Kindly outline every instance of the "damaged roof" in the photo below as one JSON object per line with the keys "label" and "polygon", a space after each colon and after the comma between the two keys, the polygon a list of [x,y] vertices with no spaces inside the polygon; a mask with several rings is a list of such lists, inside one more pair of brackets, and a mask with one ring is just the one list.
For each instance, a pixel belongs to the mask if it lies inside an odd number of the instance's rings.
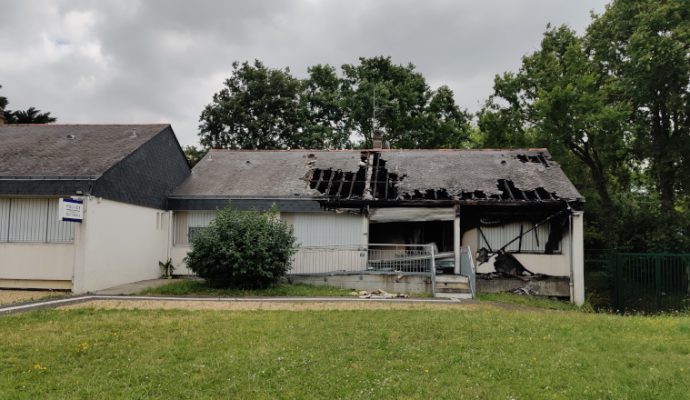
{"label": "damaged roof", "polygon": [[392,150],[299,150],[277,151],[211,150],[194,168],[191,175],[171,196],[181,198],[285,198],[320,200],[400,200],[541,201],[554,200],[583,201],[582,196],[551,157],[546,149],[496,150]]}

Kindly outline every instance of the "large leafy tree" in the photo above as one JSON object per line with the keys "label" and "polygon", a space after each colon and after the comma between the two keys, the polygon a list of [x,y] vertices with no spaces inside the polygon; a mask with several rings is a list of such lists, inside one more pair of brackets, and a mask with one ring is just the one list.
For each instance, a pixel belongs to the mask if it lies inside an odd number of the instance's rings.
{"label": "large leafy tree", "polygon": [[470,116],[455,104],[452,91],[444,85],[434,91],[429,88],[424,77],[411,65],[394,65],[389,57],[359,58],[359,64],[344,64],[341,76],[331,65],[316,65],[309,68],[307,78],[300,81],[290,75],[289,70],[278,70],[267,68],[258,60],[253,65],[234,63],[232,75],[201,114],[200,134],[202,146],[224,148],[345,148],[363,145],[371,147],[373,131],[379,130],[392,146],[405,148],[456,147],[466,146],[470,135]]}
{"label": "large leafy tree", "polygon": [[586,39],[594,60],[602,75],[607,76],[613,84],[616,97],[610,100],[629,105],[630,111],[628,115],[636,158],[643,170],[653,184],[653,188],[659,195],[661,213],[668,216],[673,215],[678,193],[689,193],[690,151],[690,6],[687,0],[616,0],[610,4],[602,15],[596,17],[588,29]]}
{"label": "large leafy tree", "polygon": [[689,202],[690,194],[690,48],[690,8],[687,1],[614,0],[602,15],[595,16],[585,35],[580,37],[566,27],[548,28],[539,50],[524,57],[519,71],[496,76],[494,91],[478,118],[485,145],[498,146],[528,145],[547,146],[588,198],[589,238],[602,238],[598,245],[621,246],[639,250],[687,251],[690,220]]}
{"label": "large leafy tree", "polygon": [[350,131],[348,125],[348,116],[345,111],[343,94],[341,89],[342,83],[336,72],[335,68],[329,65],[319,65],[308,68],[309,77],[302,82],[302,102],[304,117],[304,128],[301,146],[307,148],[344,148],[350,146]]}
{"label": "large leafy tree", "polygon": [[359,64],[346,64],[342,66],[343,76],[342,81],[345,113],[348,117],[348,128],[361,136],[365,145],[370,146],[374,130],[380,130],[385,140],[395,147],[406,148],[457,147],[466,143],[469,137],[469,116],[455,104],[452,91],[444,85],[434,92],[429,87],[423,75],[415,70],[414,64],[398,65],[393,64],[390,57],[359,58]]}
{"label": "large leafy tree", "polygon": [[281,70],[268,68],[258,59],[252,64],[245,62],[241,64],[237,62],[233,63],[232,75],[224,83],[224,87],[213,96],[213,101],[203,109],[200,119],[200,139],[202,146],[214,148],[271,149],[300,146],[301,142],[301,132],[303,123],[299,97],[301,85],[300,81],[292,76],[288,69]]}
{"label": "large leafy tree", "polygon": [[570,170],[587,169],[587,178],[573,170],[574,175],[580,175],[582,182],[590,182],[603,207],[612,210],[611,184],[625,180],[612,178],[621,176],[626,147],[625,134],[626,125],[624,119],[628,109],[623,105],[610,102],[611,91],[607,77],[598,73],[591,62],[582,39],[565,26],[546,30],[539,50],[523,58],[522,66],[517,73],[507,73],[495,78],[495,91],[479,115],[480,127],[486,130],[486,138],[490,145],[501,147],[520,145],[538,145],[550,147],[557,158],[562,159]]}

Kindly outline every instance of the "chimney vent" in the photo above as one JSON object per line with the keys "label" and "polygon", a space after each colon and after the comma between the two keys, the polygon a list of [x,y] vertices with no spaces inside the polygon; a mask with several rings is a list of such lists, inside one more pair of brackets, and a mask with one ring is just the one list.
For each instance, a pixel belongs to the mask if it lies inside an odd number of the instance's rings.
{"label": "chimney vent", "polygon": [[136,128],[133,128],[131,132],[130,138],[136,138],[137,136],[137,132]]}
{"label": "chimney vent", "polygon": [[378,130],[374,132],[372,140],[372,149],[377,150],[383,149],[382,148],[382,144],[383,144],[381,131]]}

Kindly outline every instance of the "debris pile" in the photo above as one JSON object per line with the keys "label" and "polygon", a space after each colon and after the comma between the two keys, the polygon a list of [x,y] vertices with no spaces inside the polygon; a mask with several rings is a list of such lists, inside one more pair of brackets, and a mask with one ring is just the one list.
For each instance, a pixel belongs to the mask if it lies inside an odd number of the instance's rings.
{"label": "debris pile", "polygon": [[539,292],[528,287],[521,287],[508,291],[513,294],[531,296],[535,296],[539,295]]}
{"label": "debris pile", "polygon": [[377,289],[370,292],[368,291],[352,291],[350,295],[357,296],[362,299],[380,299],[403,298],[408,298],[409,296],[404,293],[389,293],[381,289]]}

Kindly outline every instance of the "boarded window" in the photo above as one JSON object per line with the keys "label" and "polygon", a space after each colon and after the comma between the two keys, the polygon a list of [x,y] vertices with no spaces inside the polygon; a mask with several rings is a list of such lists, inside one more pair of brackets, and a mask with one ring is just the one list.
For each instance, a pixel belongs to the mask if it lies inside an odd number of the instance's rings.
{"label": "boarded window", "polygon": [[[530,223],[526,222],[524,223],[513,223],[502,225],[480,227],[484,235],[479,234],[479,247],[490,248],[496,250],[501,248],[508,243],[520,236],[521,230],[524,233],[521,240],[517,239],[506,248],[507,251],[515,252],[519,251],[523,252],[544,253],[550,230],[549,224],[544,224],[529,232],[526,232],[534,226]],[[560,252],[560,240],[555,250],[556,252]]]}
{"label": "boarded window", "polygon": [[208,227],[216,214],[216,211],[189,211],[185,212],[176,212],[174,215],[174,245],[179,246],[185,246],[189,245],[191,240],[204,228]]}
{"label": "boarded window", "polygon": [[0,199],[0,241],[5,242],[72,242],[74,238],[74,223],[59,221],[58,216],[59,199],[55,198],[49,199],[27,198],[14,198],[12,199]]}

